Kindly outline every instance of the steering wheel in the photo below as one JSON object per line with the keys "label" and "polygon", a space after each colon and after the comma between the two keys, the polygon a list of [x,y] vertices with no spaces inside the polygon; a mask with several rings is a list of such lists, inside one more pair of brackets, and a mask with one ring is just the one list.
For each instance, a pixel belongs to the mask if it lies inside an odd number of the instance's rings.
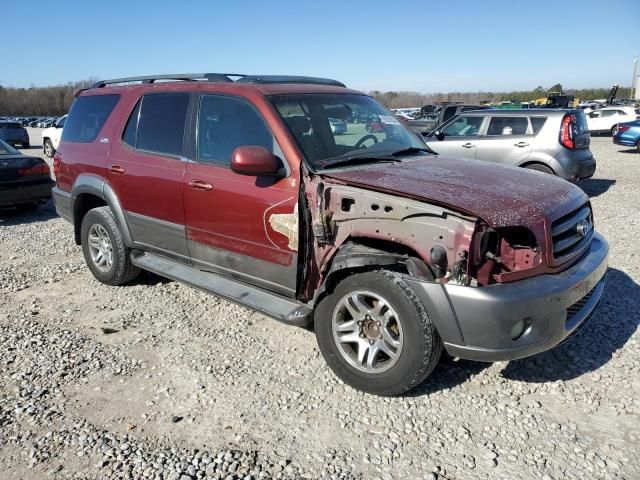
{"label": "steering wheel", "polygon": [[363,146],[364,142],[370,139],[374,139],[374,144],[378,144],[378,139],[375,135],[371,134],[368,134],[363,137],[354,145],[354,149],[358,149],[363,148]]}

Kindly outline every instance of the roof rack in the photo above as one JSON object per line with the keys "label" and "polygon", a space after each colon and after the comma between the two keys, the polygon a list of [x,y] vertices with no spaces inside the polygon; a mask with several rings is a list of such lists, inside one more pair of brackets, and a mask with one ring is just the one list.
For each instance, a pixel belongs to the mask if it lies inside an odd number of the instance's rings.
{"label": "roof rack", "polygon": [[[230,83],[235,81],[240,83],[267,83],[271,84],[276,83],[298,83],[326,85],[345,87],[343,83],[330,79],[315,77],[276,75],[250,75],[227,73],[192,73],[190,74],[171,74],[128,77],[99,81],[93,84],[91,88],[102,88],[108,85],[137,82],[148,83],[154,83],[159,80],[194,81],[201,81]],[[236,80],[230,77],[238,77]]]}

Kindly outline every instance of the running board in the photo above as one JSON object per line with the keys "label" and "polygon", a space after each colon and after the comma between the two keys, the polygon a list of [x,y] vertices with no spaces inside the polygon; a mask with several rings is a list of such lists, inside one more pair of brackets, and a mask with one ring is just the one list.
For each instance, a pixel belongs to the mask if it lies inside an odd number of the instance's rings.
{"label": "running board", "polygon": [[132,263],[140,268],[171,279],[185,283],[243,306],[251,308],[275,319],[291,325],[305,326],[310,323],[312,310],[307,305],[241,282],[213,273],[205,272],[152,253],[139,251],[134,251],[131,255]]}

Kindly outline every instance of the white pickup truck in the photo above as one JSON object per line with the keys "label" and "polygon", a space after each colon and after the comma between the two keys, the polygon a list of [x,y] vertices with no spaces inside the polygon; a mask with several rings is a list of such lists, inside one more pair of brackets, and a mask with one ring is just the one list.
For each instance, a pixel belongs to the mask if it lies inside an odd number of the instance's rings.
{"label": "white pickup truck", "polygon": [[53,126],[47,128],[42,131],[42,142],[44,154],[48,157],[52,159],[59,145],[63,129],[67,116],[68,115],[64,115],[55,122]]}

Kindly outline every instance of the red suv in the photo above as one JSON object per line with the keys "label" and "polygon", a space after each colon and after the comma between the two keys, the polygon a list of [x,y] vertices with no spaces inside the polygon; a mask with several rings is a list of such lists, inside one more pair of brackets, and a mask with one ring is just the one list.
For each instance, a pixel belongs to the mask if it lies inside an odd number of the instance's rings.
{"label": "red suv", "polygon": [[[595,309],[603,291],[609,246],[594,230],[590,202],[582,190],[558,178],[509,166],[439,157],[377,101],[334,80],[303,77],[197,74],[127,78],[101,82],[76,95],[53,163],[57,184],[53,191],[57,211],[74,225],[75,237],[95,278],[113,286],[132,281],[141,268],[193,285],[293,325],[313,325],[323,357],[338,376],[356,388],[382,395],[400,394],[424,380],[435,367],[443,348],[456,357],[487,361],[515,359],[554,347],[583,324]],[[371,133],[351,119],[361,115],[385,119],[384,131]],[[350,124],[341,134],[330,127],[337,119]]]}

